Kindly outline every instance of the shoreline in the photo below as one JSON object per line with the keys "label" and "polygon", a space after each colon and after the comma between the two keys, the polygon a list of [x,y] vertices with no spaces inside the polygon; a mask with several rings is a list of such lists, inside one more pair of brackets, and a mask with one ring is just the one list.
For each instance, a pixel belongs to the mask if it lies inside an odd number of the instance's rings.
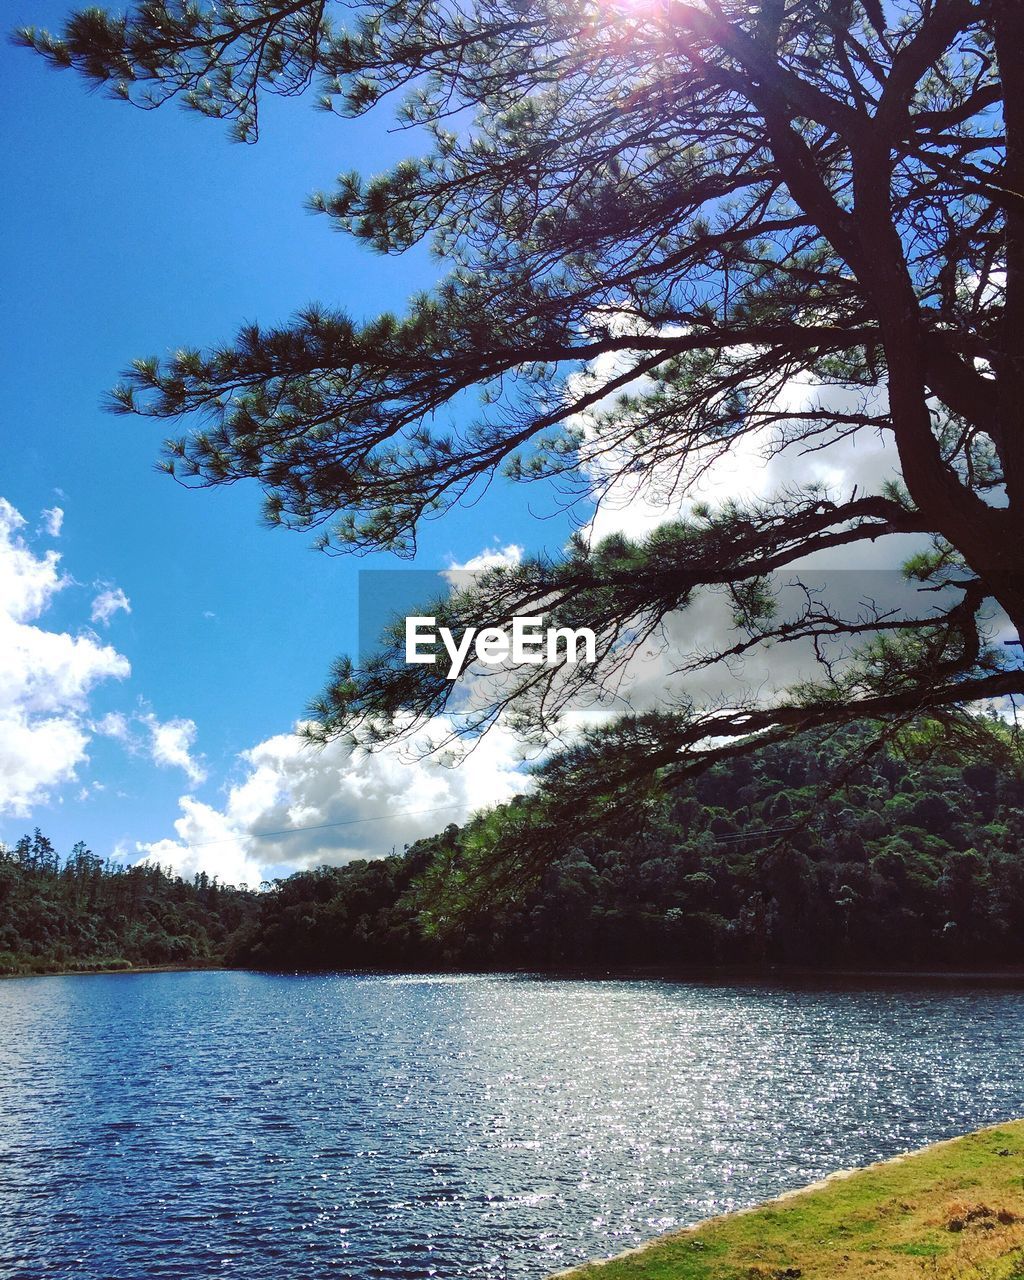
{"label": "shoreline", "polygon": [[980,969],[943,969],[932,966],[920,969],[904,968],[884,969],[826,968],[774,965],[757,966],[747,965],[693,965],[680,967],[654,966],[591,969],[566,967],[546,969],[486,970],[482,972],[534,975],[545,977],[572,977],[609,980],[640,979],[688,982],[813,982],[819,980],[831,983],[845,981],[853,983],[871,982],[982,982],[1024,984],[1024,966]]}
{"label": "shoreline", "polygon": [[41,972],[0,973],[0,981],[36,978],[65,977],[84,977],[138,975],[171,972],[217,972],[230,971],[222,964],[200,965],[171,965],[135,966],[109,968],[63,969]]}
{"label": "shoreline", "polygon": [[214,962],[206,964],[128,965],[124,967],[72,968],[0,974],[0,980],[53,977],[96,976],[174,972],[242,972],[297,976],[456,976],[460,975],[596,981],[654,981],[730,985],[749,983],[764,985],[812,985],[819,983],[857,987],[870,984],[983,985],[1024,986],[1024,967],[997,969],[872,969],[868,970],[774,966],[713,966],[614,968],[421,969],[413,968],[279,969]]}
{"label": "shoreline", "polygon": [[[817,1180],[748,1207],[705,1218],[605,1258],[596,1259],[551,1273],[546,1280],[593,1280],[602,1275],[659,1278],[679,1273],[679,1277],[733,1275],[731,1259],[720,1273],[714,1258],[721,1256],[721,1238],[739,1237],[741,1244],[763,1250],[771,1258],[767,1271],[757,1259],[746,1273],[752,1277],[861,1275],[860,1267],[851,1269],[850,1240],[817,1239],[817,1246],[834,1245],[823,1270],[796,1266],[781,1254],[799,1245],[799,1236],[785,1230],[788,1216],[798,1228],[813,1222],[812,1238],[822,1231],[827,1220],[821,1209],[836,1209],[830,1202],[844,1197],[860,1207],[853,1192],[867,1183],[873,1193],[869,1200],[881,1225],[893,1217],[893,1208],[907,1214],[922,1207],[906,1200],[926,1200],[919,1247],[910,1239],[882,1239],[873,1248],[857,1245],[869,1272],[888,1275],[887,1262],[875,1255],[888,1252],[929,1258],[937,1269],[939,1260],[973,1238],[972,1224],[988,1234],[1002,1230],[1009,1251],[992,1259],[1002,1280],[999,1264],[1005,1256],[1021,1257],[1024,1236],[1024,1203],[1020,1198],[1020,1163],[1024,1150],[1024,1118],[1006,1120],[864,1165],[839,1169]],[[995,1167],[1006,1185],[1003,1195],[1015,1194],[1015,1210],[993,1209],[980,1200],[973,1206],[965,1200],[981,1193],[986,1165]],[[947,1239],[937,1246],[923,1237],[937,1233]],[[743,1230],[758,1218],[763,1225],[760,1231]],[[940,1199],[947,1207],[936,1216],[926,1216],[939,1208]],[[971,1277],[988,1277],[989,1271],[975,1270]],[[952,1276],[961,1276],[955,1260]],[[707,1269],[698,1269],[707,1256]]]}

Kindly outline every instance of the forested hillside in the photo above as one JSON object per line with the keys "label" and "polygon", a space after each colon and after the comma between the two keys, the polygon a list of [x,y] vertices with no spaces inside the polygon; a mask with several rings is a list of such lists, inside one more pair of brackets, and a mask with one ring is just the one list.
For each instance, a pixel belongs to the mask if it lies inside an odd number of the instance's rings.
{"label": "forested hillside", "polygon": [[9,849],[0,845],[0,974],[83,969],[112,969],[165,964],[199,965],[213,963],[222,957],[228,936],[255,914],[257,894],[220,885],[203,874],[188,882],[149,865],[125,866],[100,859],[81,842],[64,858],[38,829]]}
{"label": "forested hillside", "polygon": [[154,867],[105,865],[80,844],[62,860],[39,832],[0,855],[0,967],[5,971],[149,964],[218,962],[271,968],[600,967],[723,964],[876,967],[975,967],[1024,965],[1024,779],[1007,761],[973,755],[969,764],[947,746],[918,733],[913,750],[864,751],[871,730],[858,725],[829,736],[810,734],[719,766],[634,814],[581,825],[539,875],[490,898],[482,896],[473,868],[501,841],[514,843],[539,806],[535,799],[520,800],[417,843],[400,855],[297,873],[259,894],[225,887],[201,875],[187,883]]}
{"label": "forested hillside", "polygon": [[261,898],[257,917],[231,941],[231,955],[237,963],[297,966],[421,965],[508,966],[595,966],[725,963],[851,966],[998,965],[1024,963],[1024,784],[1017,772],[981,758],[965,765],[920,734],[916,745],[923,762],[892,750],[863,754],[871,731],[861,725],[827,736],[807,736],[713,768],[677,793],[662,796],[637,826],[632,818],[576,831],[534,885],[483,907],[474,902],[473,864],[536,802],[522,801],[412,846],[404,856],[295,875]]}

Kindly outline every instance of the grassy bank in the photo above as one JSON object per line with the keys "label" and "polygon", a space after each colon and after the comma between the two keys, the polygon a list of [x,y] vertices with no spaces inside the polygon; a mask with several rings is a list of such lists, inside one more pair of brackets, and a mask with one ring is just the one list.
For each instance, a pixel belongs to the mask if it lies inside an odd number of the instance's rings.
{"label": "grassy bank", "polygon": [[936,1277],[951,1280],[1024,1280],[1024,1121],[1014,1121],[933,1146],[907,1156],[843,1174],[745,1212],[712,1219],[615,1258],[559,1274],[577,1280],[821,1280],[839,1277],[849,1280],[906,1280]]}

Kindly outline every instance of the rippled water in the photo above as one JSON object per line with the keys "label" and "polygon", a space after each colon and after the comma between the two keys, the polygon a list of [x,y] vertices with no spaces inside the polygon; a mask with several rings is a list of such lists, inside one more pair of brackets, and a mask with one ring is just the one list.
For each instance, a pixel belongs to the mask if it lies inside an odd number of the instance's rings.
{"label": "rippled water", "polygon": [[606,1254],[714,1212],[749,1204],[840,1167],[867,1161],[1024,1111],[1024,995],[1014,991],[848,990],[494,977],[287,976],[218,972],[29,979],[0,983],[0,1275],[123,1280],[234,1275],[247,1280],[490,1276],[541,1277],[576,1260]]}

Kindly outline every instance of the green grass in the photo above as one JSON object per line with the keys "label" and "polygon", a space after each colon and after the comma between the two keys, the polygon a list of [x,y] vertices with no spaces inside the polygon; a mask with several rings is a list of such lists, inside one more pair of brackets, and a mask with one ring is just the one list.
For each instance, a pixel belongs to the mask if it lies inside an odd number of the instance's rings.
{"label": "green grass", "polygon": [[843,1175],[746,1212],[715,1218],[616,1258],[561,1273],[576,1280],[797,1280],[1024,1280],[1024,1121],[1014,1121],[931,1147],[902,1158]]}
{"label": "green grass", "polygon": [[26,976],[75,973],[80,972],[88,973],[133,969],[133,964],[122,956],[103,956],[66,958],[21,954],[0,950],[0,976]]}

